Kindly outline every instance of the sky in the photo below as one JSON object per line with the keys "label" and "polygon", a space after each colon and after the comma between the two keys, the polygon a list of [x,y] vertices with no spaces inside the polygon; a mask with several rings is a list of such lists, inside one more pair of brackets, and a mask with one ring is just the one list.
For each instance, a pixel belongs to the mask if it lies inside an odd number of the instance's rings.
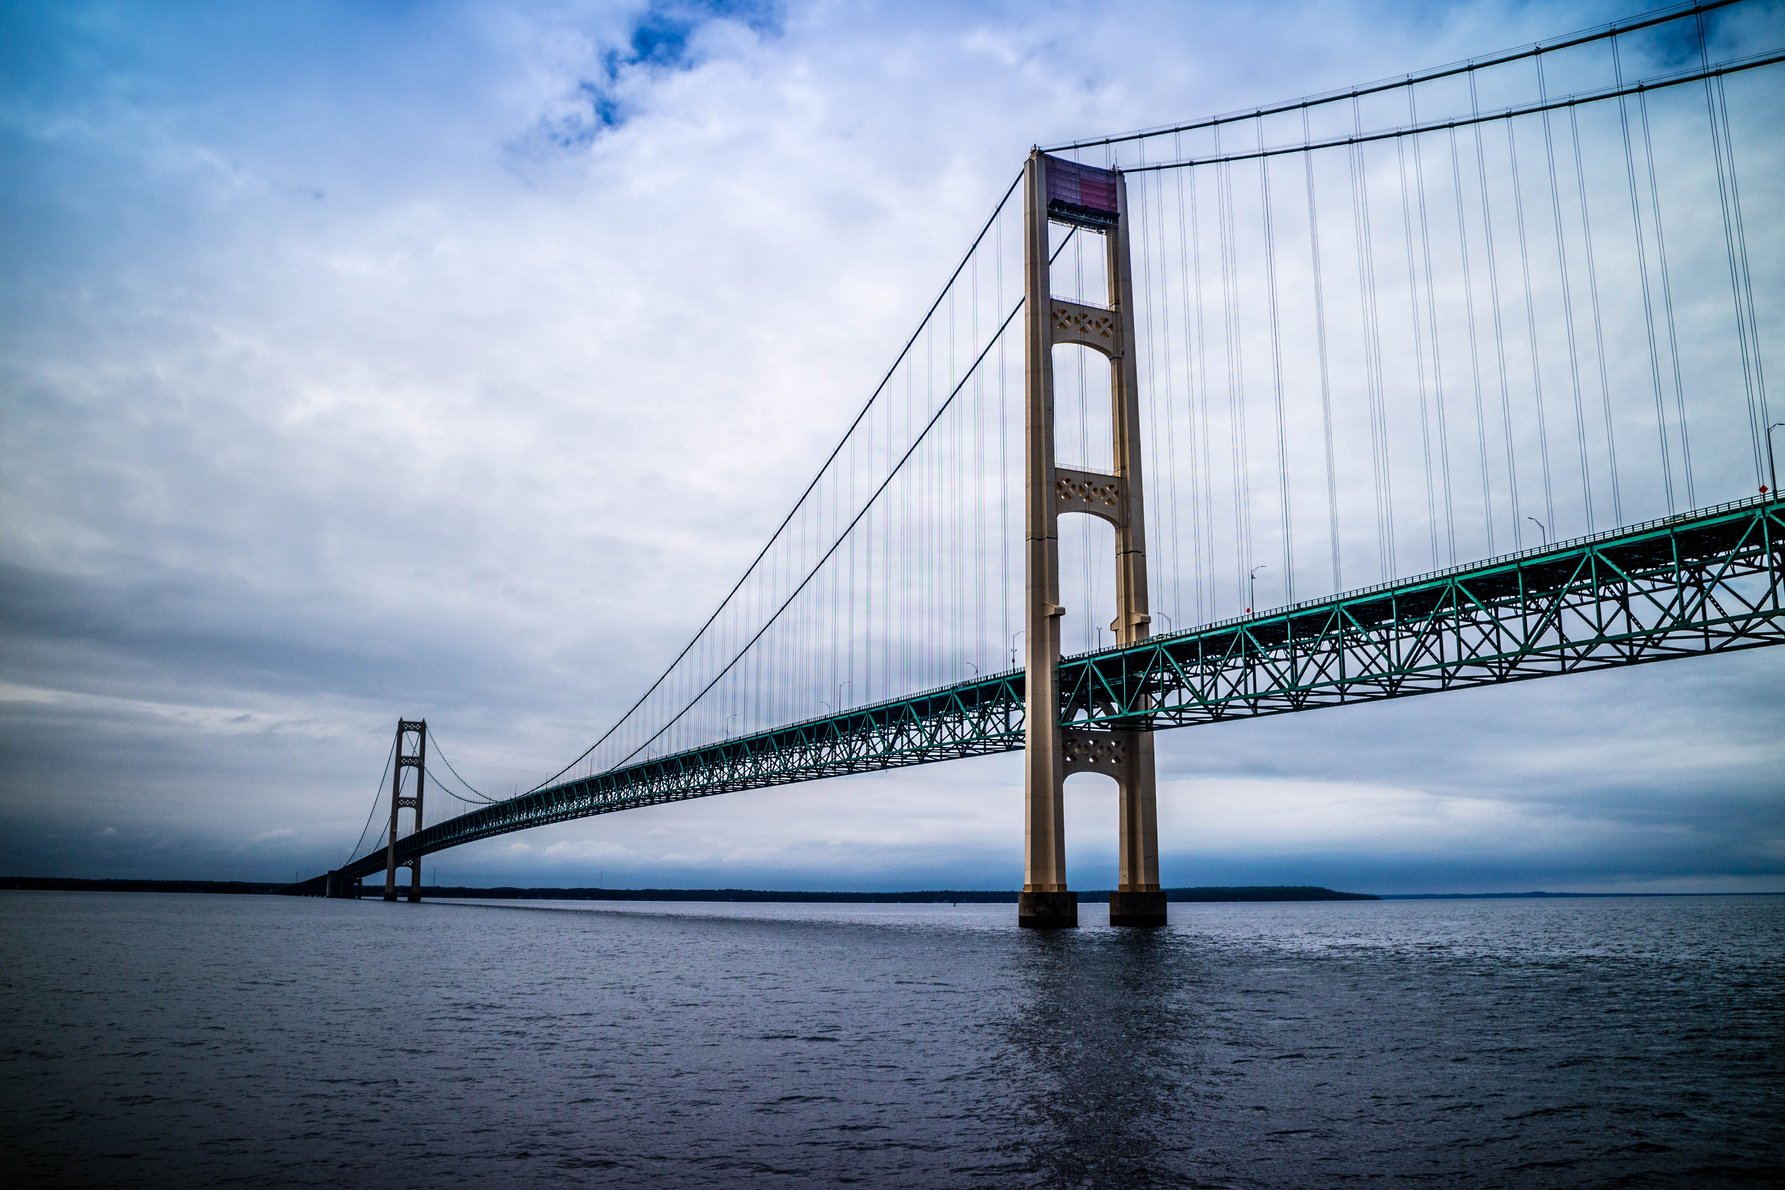
{"label": "sky", "polygon": [[[341,864],[367,818],[397,717],[427,717],[459,772],[490,793],[530,787],[581,751],[673,655],[737,577],[848,423],[1033,145],[1167,123],[1388,77],[1601,23],[1631,11],[1608,3],[988,3],[9,3],[0,3],[0,797],[0,874],[284,880]],[[1785,891],[1785,650],[1758,651],[1168,733],[1159,737],[1161,866],[1165,884],[1306,884],[1374,891]],[[430,883],[774,888],[1013,888],[1021,885],[1021,756],[1016,754],[653,807],[491,839],[425,860]],[[1068,875],[1076,888],[1115,882],[1114,788],[1085,776],[1068,783]]]}

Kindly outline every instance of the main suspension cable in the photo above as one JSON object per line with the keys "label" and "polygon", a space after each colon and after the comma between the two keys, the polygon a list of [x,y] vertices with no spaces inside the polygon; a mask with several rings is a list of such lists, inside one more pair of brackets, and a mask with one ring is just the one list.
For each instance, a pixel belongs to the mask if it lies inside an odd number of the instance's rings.
{"label": "main suspension cable", "polygon": [[877,499],[900,473],[970,379],[980,363],[990,354],[993,346],[1021,310],[1023,303],[1020,299],[1001,323],[993,338],[978,355],[969,370],[936,409],[919,434],[838,537],[738,653],[675,714],[642,743],[613,765],[614,770],[628,763],[663,735],[724,678],[779,619],[860,522],[865,518]]}
{"label": "main suspension cable", "polygon": [[372,805],[359,837],[342,866],[349,864],[359,855],[359,849],[363,844],[371,823],[376,815],[380,799],[384,790],[384,783],[396,755],[397,737],[393,735],[392,743],[382,772],[375,788]]}
{"label": "main suspension cable", "polygon": [[1309,142],[1281,145],[1127,167],[1124,173],[1149,172],[1252,160],[1397,139],[1452,128],[1463,128],[1637,95],[1728,76],[1785,62],[1785,50],[1774,50],[1704,68],[1576,93],[1563,98],[1534,102],[1423,123]]}
{"label": "main suspension cable", "polygon": [[1044,152],[1057,153],[1207,129],[1217,129],[1224,124],[1253,120],[1355,99],[1451,77],[1604,40],[1634,32],[1730,6],[1743,0],[1695,0],[1625,21],[1612,22],[1548,41],[1542,41],[1348,89],[1321,93],[1240,112],[1226,113],[1182,123],[1060,144],[1046,148]]}
{"label": "main suspension cable", "polygon": [[464,787],[478,798],[487,803],[492,803],[499,799],[492,799],[463,778],[445,755],[438,742],[437,735],[433,730],[429,728],[428,736],[430,745],[435,755]]}
{"label": "main suspension cable", "polygon": [[[874,507],[879,498],[899,475],[992,351],[1023,306],[1024,299],[1019,298],[963,374],[859,510],[776,609],[726,664],[678,711],[642,742],[610,767],[619,768],[637,757],[679,721],[738,664],[776,623]],[[1049,258],[1050,265],[1075,241],[1078,229],[1074,226]],[[526,792],[536,792],[542,785]]]}
{"label": "main suspension cable", "polygon": [[544,788],[568,773],[614,735],[669,677],[729,605],[731,601],[750,578],[798,513],[893,377],[948,295],[1021,182],[1020,174],[1009,185],[959,263],[865,403],[855,416],[812,480],[741,576],[700,628],[638,699],[589,747],[551,776],[533,786],[527,793]]}

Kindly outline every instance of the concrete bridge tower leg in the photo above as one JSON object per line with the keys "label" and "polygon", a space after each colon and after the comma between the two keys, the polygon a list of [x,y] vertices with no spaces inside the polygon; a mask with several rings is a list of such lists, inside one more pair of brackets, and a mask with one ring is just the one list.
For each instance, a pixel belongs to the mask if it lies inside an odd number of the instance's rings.
{"label": "concrete bridge tower leg", "polygon": [[[1120,879],[1111,901],[1112,925],[1164,925],[1167,910],[1158,879],[1155,766],[1151,735],[1144,731],[1099,731],[1062,729],[1059,675],[1061,632],[1058,526],[1062,513],[1086,513],[1110,521],[1115,528],[1117,615],[1112,627],[1118,645],[1138,643],[1149,635],[1139,407],[1127,196],[1121,174],[1047,156],[1032,151],[1024,174],[1026,403],[1025,408],[1025,748],[1026,836],[1024,889],[1019,899],[1019,925],[1034,928],[1077,926],[1077,898],[1066,885],[1063,822],[1063,782],[1072,771],[1100,771],[1115,778],[1120,788]],[[1063,343],[1082,344],[1110,358],[1114,471],[1107,473],[1058,467],[1055,460],[1053,347]],[[1107,255],[1108,305],[1093,306],[1052,297],[1048,228],[1056,222],[1103,235]]]}
{"label": "concrete bridge tower leg", "polygon": [[[425,782],[426,721],[399,720],[395,746],[385,882],[383,898],[386,902],[398,900],[396,873],[401,866],[410,869],[410,881],[406,898],[410,903],[420,902],[421,876],[420,855],[398,860],[399,812],[404,809],[413,810],[412,831],[419,831],[423,824],[423,798]],[[406,795],[404,791],[406,769],[414,772],[413,793]]]}

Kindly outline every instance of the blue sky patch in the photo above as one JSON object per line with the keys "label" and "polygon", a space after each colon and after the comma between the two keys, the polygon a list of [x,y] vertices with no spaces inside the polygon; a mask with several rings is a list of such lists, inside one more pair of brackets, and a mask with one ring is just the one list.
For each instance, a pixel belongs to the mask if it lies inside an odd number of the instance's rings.
{"label": "blue sky patch", "polygon": [[689,45],[699,27],[717,21],[735,22],[761,34],[773,34],[780,29],[779,5],[769,0],[673,0],[651,4],[635,23],[625,47],[609,49],[601,58],[601,77],[579,81],[577,95],[588,107],[576,116],[549,122],[542,130],[548,139],[563,148],[585,147],[605,131],[623,124],[628,115],[614,90],[622,76],[632,70],[668,71],[689,69],[695,64]]}

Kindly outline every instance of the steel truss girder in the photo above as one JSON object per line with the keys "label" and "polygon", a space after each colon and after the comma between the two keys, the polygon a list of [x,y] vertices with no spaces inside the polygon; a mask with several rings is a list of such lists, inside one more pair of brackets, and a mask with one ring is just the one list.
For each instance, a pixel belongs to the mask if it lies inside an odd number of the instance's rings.
{"label": "steel truss girder", "polygon": [[1072,724],[1164,728],[1302,710],[1785,643],[1785,616],[1781,610],[1781,558],[1785,550],[1785,504],[1754,500],[1348,595],[1078,658],[1062,665],[1062,719]]}
{"label": "steel truss girder", "polygon": [[[1063,726],[1083,730],[1157,730],[1785,643],[1785,501],[1745,501],[1521,554],[1064,660],[1060,667]],[[488,837],[554,822],[729,792],[1021,749],[1025,677],[1015,671],[710,745],[536,790],[421,830],[397,842],[398,861]],[[350,879],[385,865],[382,847],[341,870]]]}
{"label": "steel truss girder", "polygon": [[[398,855],[425,854],[479,839],[548,823],[716,794],[1020,749],[1022,744],[1023,675],[1013,672],[714,744],[555,785],[471,811],[418,832],[398,842]],[[373,856],[342,869],[351,876]]]}

